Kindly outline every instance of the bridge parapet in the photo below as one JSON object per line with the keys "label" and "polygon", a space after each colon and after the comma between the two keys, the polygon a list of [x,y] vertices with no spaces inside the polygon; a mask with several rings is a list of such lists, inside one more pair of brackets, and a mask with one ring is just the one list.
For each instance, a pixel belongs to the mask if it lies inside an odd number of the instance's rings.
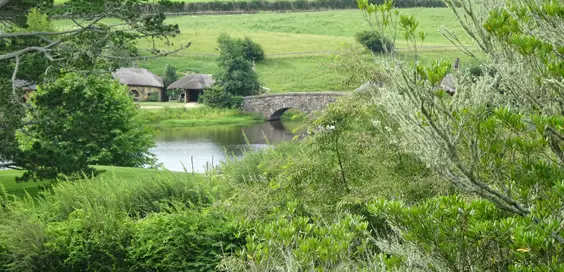
{"label": "bridge parapet", "polygon": [[335,102],[338,97],[344,96],[350,94],[345,92],[303,92],[301,93],[292,93],[272,94],[253,96],[249,96],[244,98],[242,107],[244,111],[258,113],[260,114],[269,120],[279,120],[285,111],[291,108],[299,109],[306,114],[309,115],[315,111],[321,110],[331,103]]}

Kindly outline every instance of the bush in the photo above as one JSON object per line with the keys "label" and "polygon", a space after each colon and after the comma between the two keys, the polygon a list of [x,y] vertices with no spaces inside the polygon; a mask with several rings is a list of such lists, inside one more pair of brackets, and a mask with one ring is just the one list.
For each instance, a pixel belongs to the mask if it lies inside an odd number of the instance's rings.
{"label": "bush", "polygon": [[275,271],[342,271],[342,264],[346,262],[352,263],[364,257],[371,251],[370,236],[367,222],[359,216],[348,214],[338,215],[336,220],[329,222],[324,220],[316,221],[312,218],[300,215],[297,211],[298,202],[288,202],[286,206],[272,214],[272,220],[267,220],[253,225],[254,233],[246,237],[246,245],[237,253],[237,257],[226,258],[220,267],[227,271],[273,271],[273,267],[286,269],[274,270]]}
{"label": "bush", "polygon": [[241,242],[234,235],[239,232],[235,224],[219,212],[211,210],[198,211],[178,208],[182,210],[169,213],[153,214],[141,220],[135,224],[131,244],[128,248],[128,262],[131,263],[130,271],[213,271],[221,259],[223,253],[227,254],[240,247]]}
{"label": "bush", "polygon": [[159,100],[159,93],[157,92],[153,92],[149,94],[147,100],[149,102],[158,102]]}
{"label": "bush", "polygon": [[368,49],[375,53],[384,53],[393,51],[394,46],[393,42],[384,36],[376,32],[372,31],[364,31],[356,34],[356,40],[362,45]]}
{"label": "bush", "polygon": [[206,105],[217,108],[239,108],[242,104],[242,97],[233,95],[225,91],[223,87],[219,86],[215,86],[205,90],[203,94],[200,97],[201,101]]}
{"label": "bush", "polygon": [[[534,223],[535,218],[515,216],[500,210],[490,201],[479,199],[469,200],[465,197],[453,195],[433,198],[412,206],[397,201],[377,200],[367,206],[373,216],[386,219],[395,229],[403,244],[414,244],[427,259],[428,263],[419,263],[423,266],[433,267],[438,271],[561,271],[564,267],[564,250],[557,237],[561,237],[563,231],[558,226],[560,221],[542,207],[539,212],[549,216],[543,217],[544,224]],[[413,261],[408,258],[413,252],[400,252],[398,255],[406,266]],[[561,203],[563,197],[554,195],[553,199],[547,199],[547,203]],[[563,183],[554,192],[564,189]],[[551,209],[558,205],[549,204]]]}

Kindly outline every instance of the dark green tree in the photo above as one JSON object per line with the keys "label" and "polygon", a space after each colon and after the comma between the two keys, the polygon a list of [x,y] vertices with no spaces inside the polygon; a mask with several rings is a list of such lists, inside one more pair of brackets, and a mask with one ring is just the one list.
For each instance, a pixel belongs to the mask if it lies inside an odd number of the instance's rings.
{"label": "dark green tree", "polygon": [[23,179],[38,179],[42,178],[53,179],[61,174],[70,175],[83,172],[92,173],[91,165],[107,165],[131,167],[139,167],[152,164],[155,160],[149,150],[154,144],[153,136],[143,125],[142,117],[122,85],[108,75],[103,76],[68,73],[51,83],[40,87],[27,113],[26,121],[30,123],[17,136],[21,149],[21,155],[14,159],[17,165],[27,170]]}
{"label": "dark green tree", "polygon": [[248,60],[255,62],[259,62],[264,60],[265,58],[265,54],[263,49],[261,45],[256,42],[255,42],[248,37],[241,39],[238,40],[238,42],[243,48],[243,57]]}
{"label": "dark green tree", "polygon": [[[163,81],[165,88],[166,88],[171,84],[178,80],[178,76],[177,71],[175,67],[169,64],[167,64],[164,70],[163,75]],[[172,90],[167,90],[167,95],[172,99],[179,95],[180,91],[178,89],[174,89]]]}
{"label": "dark green tree", "polygon": [[238,41],[223,33],[218,39],[219,48],[220,52],[220,56],[218,60],[221,71],[217,74],[214,77],[220,86],[229,94],[237,96],[244,96],[255,95],[260,92],[260,82],[251,62],[244,57],[244,49]]}
{"label": "dark green tree", "polygon": [[163,73],[163,82],[165,86],[166,87],[167,87],[174,82],[178,80],[178,76],[177,71],[175,67],[169,64],[167,64]]}

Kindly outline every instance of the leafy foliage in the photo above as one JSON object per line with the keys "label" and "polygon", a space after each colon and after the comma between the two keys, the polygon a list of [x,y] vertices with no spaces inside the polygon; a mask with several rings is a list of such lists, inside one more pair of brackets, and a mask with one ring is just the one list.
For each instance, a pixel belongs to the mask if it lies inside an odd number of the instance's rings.
{"label": "leafy foliage", "polygon": [[91,164],[122,166],[141,166],[153,163],[153,156],[147,151],[153,144],[152,135],[143,126],[140,114],[122,86],[118,82],[107,76],[85,76],[75,73],[68,73],[53,83],[40,87],[29,108],[27,120],[30,124],[18,136],[23,155],[15,159],[16,164],[28,170],[23,178],[28,179],[46,178],[53,179],[62,174],[69,176],[83,172],[91,173]]}
{"label": "leafy foliage", "polygon": [[[8,203],[8,195],[3,185],[1,183],[0,186],[0,210],[6,209],[5,208]],[[1,211],[0,214],[2,213]]]}
{"label": "leafy foliage", "polygon": [[153,214],[135,224],[131,245],[128,249],[128,260],[133,264],[130,268],[136,271],[211,271],[215,269],[221,259],[222,254],[232,252],[240,243],[236,237],[239,231],[233,221],[226,218],[219,212],[211,209],[197,210],[189,210],[178,206],[179,211],[172,211],[168,213]]}
{"label": "leafy foliage", "polygon": [[180,94],[180,90],[168,90],[167,87],[173,83],[178,80],[178,76],[177,71],[175,67],[169,64],[167,64],[163,72],[163,78],[164,88],[167,89],[167,93],[170,98],[174,98]]}
{"label": "leafy foliage", "polygon": [[238,40],[238,43],[242,46],[243,50],[243,57],[248,60],[250,61],[257,62],[263,61],[265,58],[265,54],[263,49],[261,45],[256,42],[252,41],[249,37],[246,37]]}
{"label": "leafy foliage", "polygon": [[[438,61],[430,65],[422,65],[416,61],[414,68],[395,66],[387,71],[391,80],[385,87],[372,91],[374,104],[384,112],[388,119],[378,119],[378,125],[386,135],[388,142],[415,156],[462,190],[460,197],[436,198],[412,207],[396,202],[379,203],[372,213],[383,215],[397,228],[402,241],[413,243],[425,253],[434,255],[427,269],[459,271],[488,270],[537,271],[561,269],[561,250],[564,234],[558,222],[562,222],[562,202],[558,194],[562,189],[562,147],[564,143],[562,112],[562,89],[558,87],[564,75],[555,63],[563,59],[553,53],[561,43],[560,31],[563,19],[550,11],[552,6],[545,1],[513,1],[504,5],[486,5],[490,13],[480,14],[472,13],[474,1],[459,1],[463,11],[457,9],[455,1],[446,1],[485,55],[480,73],[449,72],[457,91],[452,95],[446,94],[442,82],[450,70],[450,63]],[[417,34],[417,21],[412,17],[400,16],[399,27],[415,51],[419,41],[424,42],[425,33]],[[374,11],[387,8],[362,5],[365,12],[378,18]],[[454,42],[459,42],[456,35],[446,35]],[[390,23],[384,19],[379,18],[382,25]],[[465,51],[469,55],[475,56],[473,52]]]}
{"label": "leafy foliage", "polygon": [[368,49],[375,53],[385,53],[393,51],[394,46],[392,41],[391,41],[383,35],[373,31],[364,31],[356,34],[356,40],[362,45]]}
{"label": "leafy foliage", "polygon": [[25,115],[25,106],[20,102],[23,96],[22,92],[19,89],[14,95],[10,81],[0,79],[0,104],[5,106],[0,107],[0,162],[7,162],[12,161],[19,151],[16,139],[16,131],[21,127],[22,119]]}
{"label": "leafy foliage", "polygon": [[150,93],[149,94],[147,100],[149,102],[158,102],[160,97],[159,92],[152,92]]}
{"label": "leafy foliage", "polygon": [[202,99],[203,103],[211,107],[222,108],[239,108],[242,103],[242,97],[233,95],[225,91],[224,87],[218,86],[214,86],[210,88],[205,90],[203,94],[200,98]]}
{"label": "leafy foliage", "polygon": [[[82,180],[75,183],[61,183],[54,186],[52,191],[37,199],[28,198],[18,199],[8,204],[5,213],[0,209],[0,270],[5,271],[61,271],[78,270],[129,271],[133,267],[141,271],[153,271],[154,266],[167,271],[177,269],[179,264],[192,265],[192,268],[208,271],[217,261],[218,254],[231,251],[229,247],[237,244],[233,237],[235,224],[216,210],[208,210],[210,205],[227,192],[227,186],[199,177],[164,172],[151,177],[130,181],[115,177],[96,180]],[[189,232],[189,227],[197,228]]]}
{"label": "leafy foliage", "polygon": [[366,54],[365,53],[366,49],[360,47],[347,42],[337,53],[332,55],[332,63],[325,68],[336,72],[342,76],[341,85],[344,86],[359,86],[367,82],[384,82],[386,79],[384,73],[382,73],[380,67],[374,64],[374,59]]}
{"label": "leafy foliage", "polygon": [[222,71],[214,76],[219,86],[223,87],[226,92],[235,96],[246,96],[259,94],[260,89],[260,85],[257,74],[253,69],[251,62],[245,58],[244,48],[241,45],[238,40],[233,39],[226,34],[222,34],[218,39],[220,54],[218,61]]}
{"label": "leafy foliage", "polygon": [[[289,202],[284,208],[272,213],[274,219],[270,222],[265,222],[256,226],[254,234],[246,237],[245,247],[237,253],[239,266],[243,266],[245,270],[256,271],[274,271],[282,263],[291,263],[293,268],[301,270],[314,271],[321,270],[325,271],[334,269],[349,261],[360,258],[369,250],[369,238],[368,223],[358,216],[350,215],[343,216],[334,222],[328,223],[321,221],[312,222],[310,218],[297,214],[297,203]],[[228,258],[223,264],[230,268],[234,266]]]}

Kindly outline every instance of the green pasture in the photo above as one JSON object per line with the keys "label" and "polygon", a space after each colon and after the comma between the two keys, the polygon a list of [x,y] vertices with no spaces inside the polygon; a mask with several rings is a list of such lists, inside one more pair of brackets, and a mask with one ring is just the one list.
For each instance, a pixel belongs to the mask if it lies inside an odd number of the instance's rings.
{"label": "green pasture", "polygon": [[[190,42],[190,47],[174,55],[141,61],[138,66],[146,68],[157,74],[162,74],[165,64],[172,64],[181,72],[189,71],[214,74],[219,70],[215,61],[217,53],[216,42],[218,35],[224,32],[236,37],[248,36],[262,45],[267,55],[267,61],[257,64],[256,68],[264,87],[270,88],[273,93],[282,92],[325,91],[350,91],[359,86],[339,86],[341,76],[335,72],[324,68],[332,62],[330,55],[347,43],[355,43],[355,33],[370,29],[360,10],[337,10],[335,11],[284,13],[273,13],[267,12],[255,14],[229,15],[173,16],[166,19],[170,23],[179,25],[181,33],[170,40],[170,45],[166,45],[163,41],[156,41],[157,48],[165,50],[173,50]],[[466,44],[471,44],[452,12],[446,8],[415,8],[399,10],[403,13],[415,16],[419,21],[419,30],[428,33],[423,49],[422,60],[428,60],[437,58],[453,60],[457,57],[463,57],[438,30],[443,26],[458,34]],[[69,20],[58,20],[57,25],[63,29],[72,28],[74,23]],[[396,45],[399,51],[407,52],[407,44],[400,35]],[[152,41],[144,40],[137,44],[142,51],[152,46]],[[117,20],[106,20],[108,24],[117,23]],[[406,58],[410,59],[409,54],[405,53]]]}

